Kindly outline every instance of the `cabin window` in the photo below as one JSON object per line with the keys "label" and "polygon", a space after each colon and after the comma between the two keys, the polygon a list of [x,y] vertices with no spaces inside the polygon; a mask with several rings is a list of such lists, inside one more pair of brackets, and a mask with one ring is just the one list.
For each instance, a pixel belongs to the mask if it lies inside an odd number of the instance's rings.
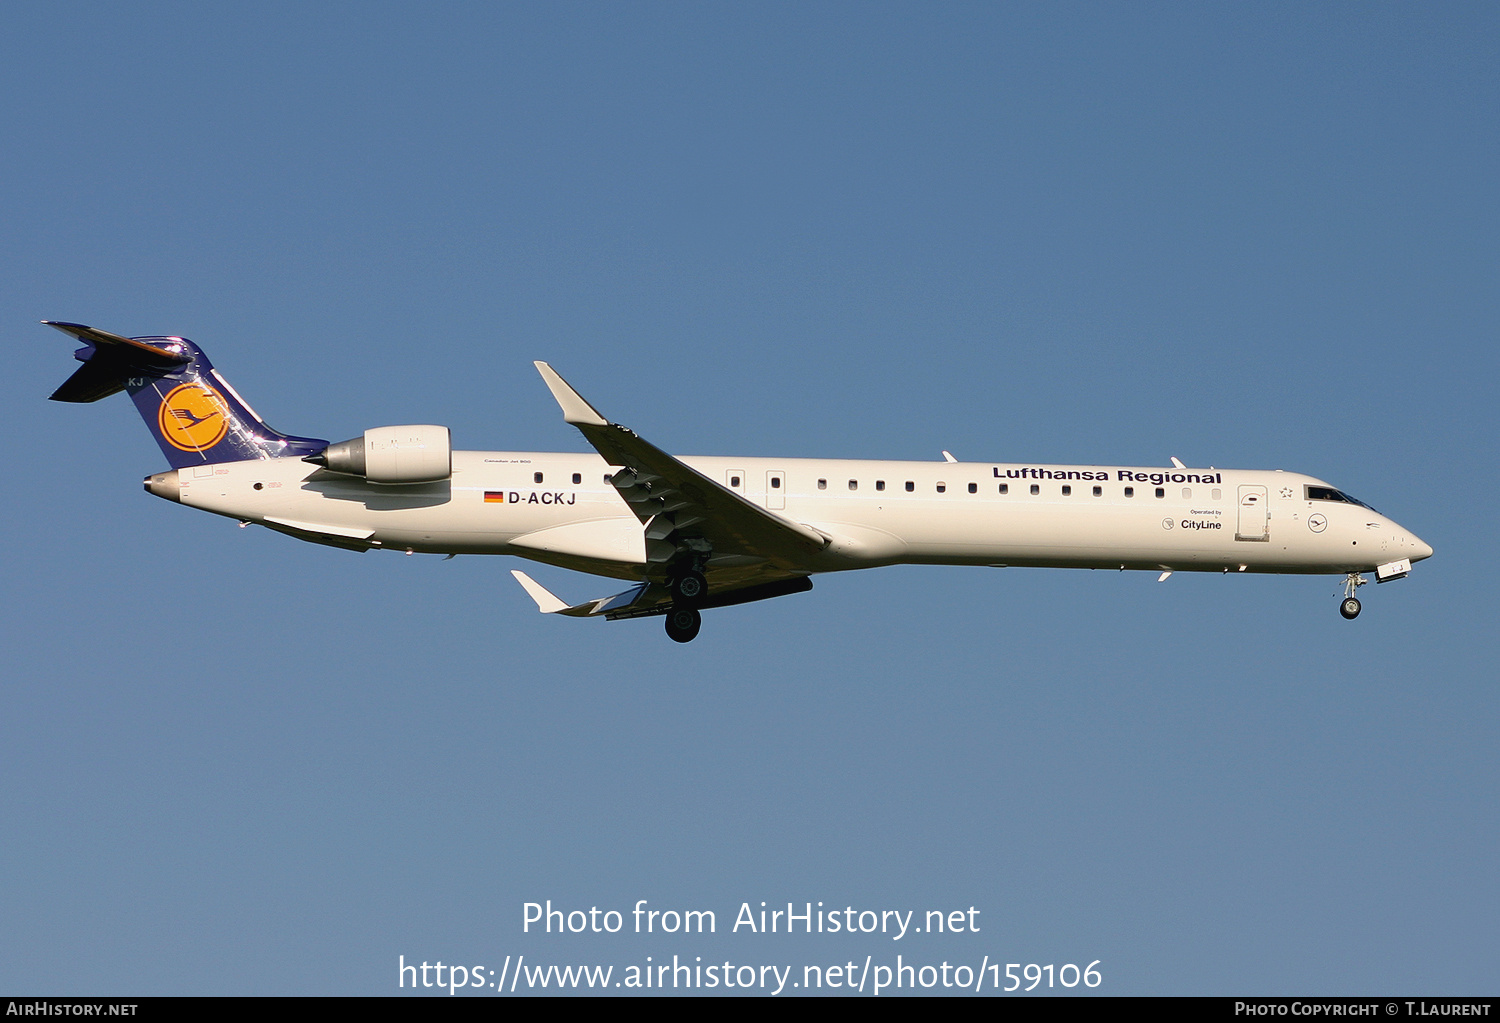
{"label": "cabin window", "polygon": [[1159,487],[1155,489],[1155,496],[1160,499],[1165,497],[1165,492],[1164,488]]}
{"label": "cabin window", "polygon": [[782,479],[778,476],[772,476],[770,481],[772,489],[778,489],[781,487]]}
{"label": "cabin window", "polygon": [[534,481],[537,485],[543,483],[544,475],[542,472],[535,472],[534,475]]}
{"label": "cabin window", "polygon": [[1032,484],[1030,487],[1030,493],[1035,496],[1040,494],[1040,488],[1038,484]]}
{"label": "cabin window", "polygon": [[581,484],[582,480],[582,475],[579,473],[572,473],[572,483],[576,485]]}
{"label": "cabin window", "polygon": [[884,491],[886,486],[885,481],[881,480],[877,480],[875,484],[875,489],[878,491]]}
{"label": "cabin window", "polygon": [[998,487],[998,492],[1003,495],[1008,493],[1008,484],[1004,483],[1000,483]]}
{"label": "cabin window", "polygon": [[1222,498],[1222,491],[1218,488],[1211,489],[1211,498],[1216,501],[1221,500]]}
{"label": "cabin window", "polygon": [[1071,485],[1063,485],[1061,488],[1061,492],[1063,496],[1071,496],[1072,490]]}
{"label": "cabin window", "polygon": [[730,476],[730,486],[736,488],[741,487],[741,477],[737,476]]}
{"label": "cabin window", "polygon": [[817,482],[817,488],[820,490],[826,490],[827,486],[827,482],[826,478],[820,478]]}
{"label": "cabin window", "polygon": [[848,489],[851,491],[856,491],[858,488],[858,481],[854,479],[850,479],[848,482]]}
{"label": "cabin window", "polygon": [[603,474],[603,482],[606,484],[610,484],[612,481],[612,474]]}
{"label": "cabin window", "polygon": [[1092,489],[1092,493],[1094,497],[1102,497],[1102,487],[1096,485]]}
{"label": "cabin window", "polygon": [[939,493],[945,493],[946,489],[946,485],[945,482],[938,482],[936,485],[936,491]]}
{"label": "cabin window", "polygon": [[968,492],[972,494],[977,493],[978,489],[977,483],[972,482],[968,484]]}
{"label": "cabin window", "polygon": [[905,490],[910,493],[914,491],[915,487],[914,481],[905,481]]}
{"label": "cabin window", "polygon": [[1190,500],[1192,493],[1191,488],[1184,487],[1182,490],[1182,498],[1185,500]]}
{"label": "cabin window", "polygon": [[1134,494],[1134,487],[1124,487],[1124,496],[1127,498],[1133,498]]}

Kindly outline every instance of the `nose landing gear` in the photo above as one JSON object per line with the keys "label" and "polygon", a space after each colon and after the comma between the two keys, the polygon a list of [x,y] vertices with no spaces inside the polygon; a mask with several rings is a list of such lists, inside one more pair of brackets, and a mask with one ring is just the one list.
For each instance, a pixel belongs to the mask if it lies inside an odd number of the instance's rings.
{"label": "nose landing gear", "polygon": [[1359,572],[1350,572],[1346,578],[1345,591],[1345,596],[1340,605],[1340,613],[1346,620],[1353,620],[1359,615],[1362,608],[1361,603],[1355,595],[1357,588],[1369,582]]}

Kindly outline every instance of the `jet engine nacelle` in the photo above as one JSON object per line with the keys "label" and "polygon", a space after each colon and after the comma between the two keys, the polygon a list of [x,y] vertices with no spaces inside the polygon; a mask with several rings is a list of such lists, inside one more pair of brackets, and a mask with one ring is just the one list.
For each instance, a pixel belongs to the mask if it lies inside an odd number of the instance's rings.
{"label": "jet engine nacelle", "polygon": [[393,485],[437,482],[451,477],[451,441],[449,428],[434,425],[387,426],[368,430],[361,437],[330,445],[321,452],[303,459],[336,472],[363,477],[371,483]]}

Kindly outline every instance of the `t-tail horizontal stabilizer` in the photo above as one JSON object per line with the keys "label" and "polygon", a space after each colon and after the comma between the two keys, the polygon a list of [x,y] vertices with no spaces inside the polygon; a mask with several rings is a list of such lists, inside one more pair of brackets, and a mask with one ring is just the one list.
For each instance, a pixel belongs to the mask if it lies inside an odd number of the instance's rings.
{"label": "t-tail horizontal stabilizer", "polygon": [[571,606],[520,570],[512,570],[511,573],[537,604],[542,613],[554,613],[577,617],[589,617],[624,610],[640,598],[650,584],[646,582],[640,583],[621,593],[610,597],[590,600],[578,605]]}
{"label": "t-tail horizontal stabilizer", "polygon": [[196,344],[179,336],[126,337],[81,324],[62,321],[41,321],[85,344],[73,354],[82,365],[51,396],[52,400],[74,403],[96,402],[122,391],[127,392],[172,468],[179,469],[217,463],[309,455],[329,447],[325,440],[283,434],[270,428],[231,387]]}
{"label": "t-tail horizontal stabilizer", "polygon": [[42,323],[77,338],[89,347],[78,350],[74,357],[84,364],[51,395],[51,400],[76,403],[94,402],[124,390],[130,377],[151,374],[165,375],[191,362],[193,357],[180,349],[173,350],[76,323],[43,320]]}

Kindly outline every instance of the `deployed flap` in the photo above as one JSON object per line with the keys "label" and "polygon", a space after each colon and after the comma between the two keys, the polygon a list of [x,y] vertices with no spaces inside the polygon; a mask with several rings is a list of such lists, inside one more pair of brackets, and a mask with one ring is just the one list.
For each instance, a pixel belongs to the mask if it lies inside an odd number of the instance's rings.
{"label": "deployed flap", "polygon": [[712,480],[622,426],[607,421],[545,362],[536,362],[536,366],[564,412],[565,420],[578,428],[609,464],[624,467],[611,481],[647,529],[647,560],[654,563],[666,563],[683,543],[701,538],[711,546],[714,556],[747,555],[763,559],[783,569],[797,569],[807,557],[825,548],[830,540],[817,530],[774,514]]}

